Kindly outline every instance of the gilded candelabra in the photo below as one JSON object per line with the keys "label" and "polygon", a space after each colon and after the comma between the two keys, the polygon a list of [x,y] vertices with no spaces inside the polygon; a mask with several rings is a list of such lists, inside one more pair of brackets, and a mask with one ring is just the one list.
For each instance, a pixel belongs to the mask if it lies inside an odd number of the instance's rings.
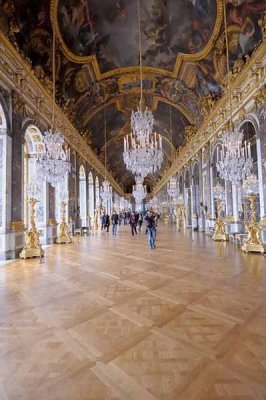
{"label": "gilded candelabra", "polygon": [[99,219],[100,213],[100,209],[99,207],[95,209],[94,212],[94,219],[93,228],[95,232],[99,230]]}
{"label": "gilded candelabra", "polygon": [[185,230],[186,226],[186,208],[185,206],[181,204],[177,204],[175,208],[176,221],[176,225],[179,232],[180,231],[181,225],[182,223]]}
{"label": "gilded candelabra", "polygon": [[59,229],[59,235],[56,240],[56,243],[61,244],[66,244],[71,243],[71,239],[69,235],[69,227],[67,223],[66,222],[66,207],[67,203],[63,201],[61,203],[61,223]]}
{"label": "gilded candelabra", "polygon": [[258,252],[262,254],[264,254],[265,250],[265,246],[262,244],[261,235],[261,231],[262,229],[260,225],[256,220],[255,203],[256,197],[257,196],[253,194],[248,197],[250,201],[250,223],[247,223],[246,225],[248,232],[248,236],[247,240],[242,246],[242,250],[245,252]]}
{"label": "gilded candelabra", "polygon": [[217,205],[217,210],[218,216],[215,224],[213,237],[211,238],[215,241],[226,241],[228,240],[227,237],[225,230],[225,224],[222,218],[222,200],[220,199],[216,199]]}
{"label": "gilded candelabra", "polygon": [[21,259],[25,259],[35,257],[40,257],[40,258],[44,256],[44,252],[41,246],[40,241],[40,237],[39,232],[36,227],[35,217],[36,209],[36,205],[39,201],[33,198],[30,198],[29,202],[30,208],[30,229],[28,229],[25,233],[25,243],[24,247],[19,256]]}

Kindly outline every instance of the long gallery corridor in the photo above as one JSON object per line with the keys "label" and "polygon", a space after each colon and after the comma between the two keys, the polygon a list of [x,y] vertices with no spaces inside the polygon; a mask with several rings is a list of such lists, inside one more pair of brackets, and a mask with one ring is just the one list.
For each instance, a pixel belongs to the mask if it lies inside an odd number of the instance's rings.
{"label": "long gallery corridor", "polygon": [[45,263],[40,264],[39,259],[9,262],[0,267],[1,286],[0,373],[0,400],[7,400],[173,400],[211,400],[222,399],[261,400],[266,398],[266,336],[265,257],[258,255],[244,255],[230,245],[217,244],[198,232],[193,243],[188,232],[177,233],[175,226],[160,224],[158,235],[158,246],[154,251],[149,250],[144,233],[132,238],[128,227],[122,227],[116,238],[103,232],[66,246],[54,245],[46,249]]}

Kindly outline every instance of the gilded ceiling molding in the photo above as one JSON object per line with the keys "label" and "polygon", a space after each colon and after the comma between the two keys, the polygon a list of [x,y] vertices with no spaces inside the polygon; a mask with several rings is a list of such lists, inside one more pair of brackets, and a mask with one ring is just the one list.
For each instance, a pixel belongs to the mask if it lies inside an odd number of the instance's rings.
{"label": "gilded ceiling molding", "polygon": [[157,109],[159,101],[167,104],[177,109],[178,110],[186,117],[190,124],[193,124],[194,122],[193,118],[181,104],[177,104],[170,101],[160,96],[154,96],[153,101],[153,109]]}
{"label": "gilded ceiling molding", "polygon": [[[159,101],[167,104],[177,109],[178,110],[186,117],[190,124],[194,124],[194,121],[192,117],[188,112],[185,107],[184,107],[180,104],[178,104],[174,103],[169,100],[157,95],[153,96],[152,111],[156,111],[158,106]],[[116,107],[118,111],[128,114],[123,108],[121,101],[123,95],[119,95],[119,97],[118,98],[114,98],[110,100],[106,103],[106,108],[114,103],[116,103]],[[104,105],[103,103],[100,107],[96,108],[90,113],[86,115],[83,121],[84,126],[88,126],[87,125],[94,116],[99,112],[104,109]]]}
{"label": "gilded ceiling molding", "polygon": [[[265,38],[262,44],[255,50],[250,58],[234,78],[231,82],[233,93],[243,93],[239,102],[240,97],[234,95],[232,100],[233,120],[235,124],[239,124],[246,114],[257,109],[256,101],[259,100],[259,104],[265,103],[265,98],[266,64],[266,41]],[[224,96],[215,103],[209,114],[200,127],[194,137],[183,146],[177,153],[174,163],[165,173],[161,179],[157,183],[153,189],[152,195],[154,195],[163,188],[171,176],[179,172],[184,166],[189,164],[194,155],[195,155],[214,138],[219,138],[228,125],[230,115],[229,96],[228,91]]]}
{"label": "gilded ceiling molding", "polygon": [[[0,81],[5,87],[14,92],[19,107],[23,102],[23,113],[29,110],[37,122],[50,127],[53,105],[53,101],[51,96],[36,77],[33,71],[1,31],[0,32]],[[56,104],[56,113],[55,126],[64,136],[66,141],[72,149],[75,149],[103,178],[105,175],[105,170],[104,166],[91,149],[81,137],[62,110]],[[125,193],[109,172],[107,172],[107,178],[113,187],[121,196]]]}
{"label": "gilded ceiling molding", "polygon": [[[60,31],[57,14],[58,4],[58,0],[51,0],[51,5],[50,12],[52,24],[58,38],[62,47],[63,52],[68,59],[73,62],[79,64],[91,63],[93,67],[96,78],[96,80],[100,80],[117,75],[121,75],[131,73],[135,73],[139,71],[139,66],[117,68],[102,74],[100,70],[99,64],[95,55],[85,56],[77,56],[71,51],[65,43]],[[174,69],[172,72],[161,68],[143,67],[143,72],[149,74],[160,75],[173,78],[177,78],[179,72],[183,62],[187,61],[194,62],[204,58],[208,55],[217,39],[220,31],[223,19],[223,0],[216,0],[217,6],[217,13],[216,20],[211,37],[206,45],[200,52],[193,54],[178,53]]]}

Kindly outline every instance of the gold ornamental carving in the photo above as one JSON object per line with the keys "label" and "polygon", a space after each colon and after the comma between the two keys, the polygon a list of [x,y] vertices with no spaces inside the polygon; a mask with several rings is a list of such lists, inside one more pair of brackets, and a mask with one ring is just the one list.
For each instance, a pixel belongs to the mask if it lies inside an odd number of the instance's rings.
{"label": "gold ornamental carving", "polygon": [[55,242],[58,244],[66,244],[71,243],[71,239],[69,235],[69,227],[67,223],[66,222],[66,209],[67,203],[65,202],[61,202],[61,222],[59,228],[59,235]]}
{"label": "gold ornamental carving", "polygon": [[247,224],[246,227],[248,231],[248,236],[247,240],[242,246],[242,250],[245,252],[257,252],[263,254],[265,254],[264,253],[266,249],[264,245],[262,244],[261,233],[262,229],[260,224],[256,221],[256,216],[255,207],[256,195],[251,195],[250,197],[249,195],[250,205],[250,212],[251,218],[250,223]]}
{"label": "gold ornamental carving", "polygon": [[263,37],[263,39],[266,39],[266,11],[260,19],[259,18],[258,24],[261,28],[262,33]]}
{"label": "gold ornamental carving", "polygon": [[38,200],[32,198],[29,200],[30,210],[30,229],[25,232],[25,244],[23,249],[19,255],[20,259],[24,259],[36,257],[40,257],[40,258],[44,256],[44,252],[41,246],[40,241],[40,237],[39,232],[36,227],[35,217],[36,209],[36,205],[38,202]]}
{"label": "gold ornamental carving", "polygon": [[176,224],[178,231],[180,231],[181,227],[182,225],[185,230],[186,228],[186,219],[187,221],[186,209],[185,205],[181,204],[177,204],[175,208]]}
{"label": "gold ornamental carving", "polygon": [[99,229],[99,223],[100,213],[101,211],[99,207],[97,207],[94,211],[94,215],[93,228],[94,232],[97,232]]}
{"label": "gold ornamental carving", "polygon": [[11,221],[10,224],[10,230],[13,231],[21,231],[25,229],[25,227],[23,221]]}

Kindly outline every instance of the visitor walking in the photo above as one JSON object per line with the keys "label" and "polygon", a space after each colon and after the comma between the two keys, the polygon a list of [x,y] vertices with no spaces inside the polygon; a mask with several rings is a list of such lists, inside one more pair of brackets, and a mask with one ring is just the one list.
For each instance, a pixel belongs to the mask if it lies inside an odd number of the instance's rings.
{"label": "visitor walking", "polygon": [[149,245],[151,249],[154,249],[155,247],[156,235],[156,217],[154,213],[150,211],[149,210],[145,218],[146,223],[147,221],[146,231],[148,242]]}
{"label": "visitor walking", "polygon": [[109,232],[110,220],[110,218],[108,214],[106,214],[105,219],[105,224],[106,232]]}
{"label": "visitor walking", "polygon": [[131,212],[129,219],[129,223],[131,227],[131,230],[132,236],[137,235],[137,228],[136,230],[137,225],[137,221],[136,214],[133,212]]}
{"label": "visitor walking", "polygon": [[106,217],[105,212],[103,212],[100,217],[101,226],[101,230],[103,230],[105,227],[105,223]]}
{"label": "visitor walking", "polygon": [[138,224],[139,229],[138,227],[139,232],[141,232],[141,230],[143,222],[143,214],[141,213],[139,213]]}
{"label": "visitor walking", "polygon": [[117,226],[119,221],[119,217],[117,213],[114,211],[111,217],[112,227],[112,235],[117,235]]}

